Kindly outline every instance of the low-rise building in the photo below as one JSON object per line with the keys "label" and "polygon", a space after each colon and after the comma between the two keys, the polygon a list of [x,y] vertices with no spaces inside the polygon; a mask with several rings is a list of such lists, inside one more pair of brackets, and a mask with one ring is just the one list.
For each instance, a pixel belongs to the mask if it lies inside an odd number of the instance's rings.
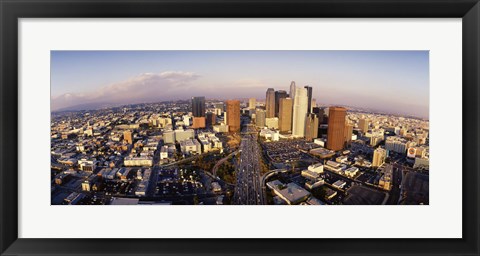
{"label": "low-rise building", "polygon": [[78,160],[78,165],[81,170],[91,172],[95,171],[97,163],[98,162],[94,159],[80,159],[82,160]]}
{"label": "low-rise building", "polygon": [[356,167],[351,167],[349,168],[348,168],[344,171],[345,175],[351,178],[353,178],[359,171],[360,170]]}
{"label": "low-rise building", "polygon": [[334,156],[335,154],[335,152],[325,148],[321,147],[317,148],[315,148],[310,150],[309,153],[320,158],[321,159],[326,159]]}
{"label": "low-rise building", "polygon": [[329,160],[328,160],[324,168],[330,171],[336,172],[339,173],[345,169],[346,169],[346,166],[344,164],[340,164],[340,163]]}
{"label": "low-rise building", "polygon": [[339,189],[343,189],[346,184],[346,182],[342,180],[338,180],[332,184],[332,186]]}
{"label": "low-rise building", "polygon": [[188,140],[182,141],[180,144],[180,146],[182,153],[187,155],[196,154],[200,154],[202,151],[200,142],[197,141],[199,140],[194,139],[190,139]]}
{"label": "low-rise building", "polygon": [[124,165],[128,167],[131,166],[149,166],[149,167],[153,166],[153,157],[146,156],[142,156],[140,157],[125,157],[124,161]]}
{"label": "low-rise building", "polygon": [[213,130],[218,133],[227,133],[229,129],[228,125],[227,125],[223,123],[217,125],[213,125]]}
{"label": "low-rise building", "polygon": [[334,190],[329,188],[326,188],[326,189],[325,193],[326,191],[325,197],[330,200],[337,195],[337,191]]}
{"label": "low-rise building", "polygon": [[348,161],[348,156],[344,155],[343,155],[341,156],[340,156],[336,158],[336,162],[341,163],[347,163]]}
{"label": "low-rise building", "polygon": [[320,174],[319,173],[308,170],[304,170],[302,171],[301,172],[301,176],[305,177],[306,178],[311,180],[315,180],[319,178]]}
{"label": "low-rise building", "polygon": [[260,136],[265,138],[267,140],[274,141],[278,141],[279,139],[279,131],[276,131],[265,128],[260,131]]}
{"label": "low-rise building", "polygon": [[316,173],[323,173],[323,169],[324,167],[322,163],[315,163],[317,164],[313,164],[309,166],[308,165],[308,170]]}
{"label": "low-rise building", "polygon": [[287,203],[291,205],[294,204],[298,204],[305,200],[310,196],[310,192],[309,192],[301,187],[294,183],[283,184],[283,183],[277,180],[274,181],[266,183],[268,187],[272,189],[275,194],[280,198]]}
{"label": "low-rise building", "polygon": [[310,190],[314,189],[315,188],[319,187],[325,184],[325,181],[324,180],[320,178],[321,179],[311,180],[310,180],[305,183],[305,187]]}
{"label": "low-rise building", "polygon": [[265,121],[265,125],[269,128],[274,129],[278,129],[278,121],[279,121],[278,117],[274,117],[270,118],[266,118]]}

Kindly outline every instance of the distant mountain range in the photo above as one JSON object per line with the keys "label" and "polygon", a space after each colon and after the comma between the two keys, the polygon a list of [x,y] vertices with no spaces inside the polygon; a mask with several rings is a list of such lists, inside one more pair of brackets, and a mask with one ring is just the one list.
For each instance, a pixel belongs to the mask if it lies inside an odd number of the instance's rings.
{"label": "distant mountain range", "polygon": [[88,103],[76,105],[58,109],[51,112],[57,112],[72,111],[91,110],[102,109],[107,108],[111,108],[121,106],[126,104],[114,103],[99,102],[95,102],[93,103]]}

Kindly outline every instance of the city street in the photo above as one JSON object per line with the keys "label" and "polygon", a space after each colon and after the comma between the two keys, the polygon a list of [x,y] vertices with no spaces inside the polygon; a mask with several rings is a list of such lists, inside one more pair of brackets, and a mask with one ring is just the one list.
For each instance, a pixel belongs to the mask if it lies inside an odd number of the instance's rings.
{"label": "city street", "polygon": [[[234,194],[234,203],[240,205],[259,205],[264,204],[264,197],[262,192],[262,188],[260,184],[260,172],[261,168],[260,161],[260,151],[256,139],[257,139],[256,135],[250,134],[244,134],[240,145],[241,155],[239,166],[237,170],[237,182]],[[250,126],[246,126],[246,133],[250,132]]]}

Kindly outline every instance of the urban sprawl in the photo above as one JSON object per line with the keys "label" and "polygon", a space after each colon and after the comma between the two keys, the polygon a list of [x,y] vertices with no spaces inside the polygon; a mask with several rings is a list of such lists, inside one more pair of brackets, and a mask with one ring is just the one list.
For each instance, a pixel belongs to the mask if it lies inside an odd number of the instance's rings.
{"label": "urban sprawl", "polygon": [[51,203],[57,205],[299,205],[429,205],[429,120],[370,111],[350,107],[317,105],[316,100],[312,98],[313,88],[309,86],[297,86],[292,82],[288,91],[267,88],[266,99],[218,100],[197,96],[184,100],[128,105],[106,109],[53,112],[51,118]]}

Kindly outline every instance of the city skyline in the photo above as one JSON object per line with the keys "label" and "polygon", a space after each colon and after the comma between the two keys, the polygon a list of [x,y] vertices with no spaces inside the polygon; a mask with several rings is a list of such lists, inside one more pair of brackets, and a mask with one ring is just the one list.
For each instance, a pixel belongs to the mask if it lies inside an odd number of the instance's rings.
{"label": "city skyline", "polygon": [[419,117],[428,119],[429,93],[428,51],[52,51],[51,108],[55,111],[80,105],[111,104],[119,105],[162,101],[167,100],[189,99],[196,95],[204,95],[208,98],[229,99],[249,98],[264,99],[266,88],[289,91],[290,82],[295,81],[298,87],[310,86],[314,89],[312,97],[319,104],[351,106]]}

